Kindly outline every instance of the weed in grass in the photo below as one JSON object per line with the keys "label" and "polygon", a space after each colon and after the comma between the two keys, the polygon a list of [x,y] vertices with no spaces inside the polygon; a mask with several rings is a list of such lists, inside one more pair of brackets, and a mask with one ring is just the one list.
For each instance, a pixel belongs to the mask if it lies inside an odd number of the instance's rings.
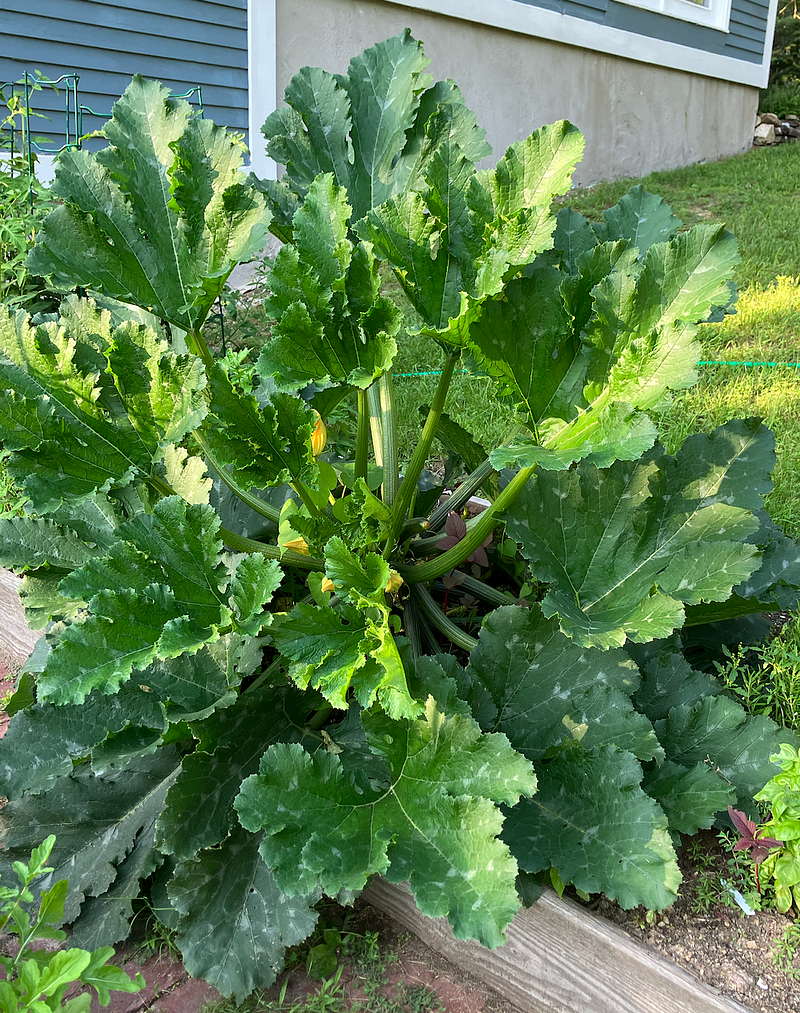
{"label": "weed in grass", "polygon": [[729,857],[722,862],[700,841],[691,841],[689,854],[698,873],[693,885],[692,907],[696,914],[707,915],[718,905],[750,912],[761,910],[768,898],[758,890],[752,864],[748,857],[741,852],[733,851],[735,836],[724,830],[717,835],[723,850]]}
{"label": "weed in grass", "polygon": [[786,927],[781,939],[772,950],[771,957],[773,964],[794,980],[800,979],[800,969],[794,963],[800,949],[800,922],[796,921]]}
{"label": "weed in grass", "polygon": [[410,1013],[436,1013],[445,1009],[434,991],[428,987],[420,984],[406,994],[405,999],[405,1003]]}
{"label": "weed in grass", "polygon": [[715,863],[715,859],[713,855],[706,846],[702,840],[695,838],[687,844],[687,856],[698,870],[706,870],[712,868]]}
{"label": "weed in grass", "polygon": [[[138,941],[132,958],[141,966],[154,956],[159,960],[167,959],[180,961],[182,956],[174,938],[174,933],[159,920],[148,903],[142,905],[131,924],[131,935],[137,935],[140,930],[143,936]],[[143,928],[138,930],[138,925],[143,922]],[[137,931],[133,932],[136,925]]]}

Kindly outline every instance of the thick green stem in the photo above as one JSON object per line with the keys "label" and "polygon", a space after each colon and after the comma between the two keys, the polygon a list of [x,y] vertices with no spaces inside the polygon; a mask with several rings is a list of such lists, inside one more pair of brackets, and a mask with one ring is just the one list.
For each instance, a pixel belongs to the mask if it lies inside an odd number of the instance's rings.
{"label": "thick green stem", "polygon": [[416,490],[419,477],[428,458],[430,448],[435,436],[446,400],[455,367],[460,357],[460,353],[446,355],[442,374],[417,446],[407,468],[393,508],[392,528],[383,553],[387,559],[395,545]]}
{"label": "thick green stem", "polygon": [[379,377],[378,384],[382,425],[383,447],[383,501],[388,506],[393,506],[398,493],[399,483],[399,468],[395,418],[393,379],[391,369]]}
{"label": "thick green stem", "polygon": [[431,624],[455,644],[469,652],[478,645],[478,640],[470,636],[463,630],[444,615],[432,597],[424,587],[418,585],[410,589],[415,602]]}
{"label": "thick green stem", "polygon": [[280,511],[275,507],[265,502],[248,492],[238,485],[230,475],[215,458],[202,434],[196,430],[193,435],[196,441],[201,448],[208,462],[225,485],[243,502],[260,515],[277,523],[280,518]]}
{"label": "thick green stem", "polygon": [[283,659],[279,656],[243,691],[242,694],[252,692],[265,682],[277,671],[279,671]]}
{"label": "thick green stem", "polygon": [[170,485],[157,475],[152,474],[147,477],[146,481],[151,487],[164,496],[170,496],[177,495],[175,491]]}
{"label": "thick green stem", "polygon": [[422,653],[422,648],[418,614],[413,598],[409,597],[405,601],[403,605],[403,615],[405,632],[409,640],[413,658],[416,660]]}
{"label": "thick green stem", "polygon": [[516,600],[513,595],[501,591],[473,577],[465,576],[459,585],[459,588],[472,594],[486,603],[500,607],[515,604]]}
{"label": "thick green stem", "polygon": [[383,436],[381,416],[380,396],[376,380],[366,391],[370,419],[369,420],[374,456],[378,467],[383,467]]}
{"label": "thick green stem", "polygon": [[190,351],[199,356],[203,361],[208,371],[216,364],[213,356],[207,344],[199,331],[195,332],[189,331],[186,335],[186,341]]}
{"label": "thick green stem", "polygon": [[320,729],[333,710],[332,705],[326,701],[323,701],[306,724],[306,728],[312,731]]}
{"label": "thick green stem", "polygon": [[477,522],[457,544],[437,558],[429,560],[424,563],[409,566],[397,564],[396,568],[408,584],[415,584],[432,580],[460,566],[483,542],[500,520],[500,516],[513,502],[535,470],[534,466],[521,470],[500,494],[495,502],[478,518]]}
{"label": "thick green stem", "polygon": [[326,564],[323,560],[291,550],[281,551],[278,546],[265,543],[239,535],[221,526],[219,531],[224,543],[237,552],[260,553],[267,558],[274,559],[286,564],[309,570],[324,570]]}
{"label": "thick green stem", "polygon": [[290,485],[298,495],[312,517],[318,517],[320,512],[316,504],[311,497],[309,491],[299,479],[295,479]]}
{"label": "thick green stem", "polygon": [[445,503],[432,512],[429,519],[429,530],[436,532],[445,522],[450,511],[460,511],[472,496],[491,475],[494,470],[488,459],[472,472],[448,499]]}
{"label": "thick green stem", "polygon": [[360,478],[366,479],[367,475],[370,415],[367,400],[366,391],[358,389],[358,419],[354,476],[356,481]]}

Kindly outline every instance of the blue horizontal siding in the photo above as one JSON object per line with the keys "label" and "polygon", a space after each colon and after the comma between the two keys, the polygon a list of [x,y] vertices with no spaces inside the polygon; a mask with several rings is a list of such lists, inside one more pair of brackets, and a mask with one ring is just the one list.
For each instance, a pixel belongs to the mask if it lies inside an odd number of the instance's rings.
{"label": "blue horizontal siding", "polygon": [[[164,82],[176,95],[201,85],[206,115],[224,125],[246,133],[248,115],[247,0],[140,0],[135,7],[118,0],[39,0],[32,12],[28,0],[5,0],[0,27],[0,82],[19,80],[24,70],[37,70],[52,78],[71,72],[80,74],[79,102],[96,110],[102,117],[84,117],[84,131],[97,130],[135,72]],[[33,106],[50,116],[52,126],[39,119],[36,128],[41,133],[63,134],[64,97],[46,89],[35,93]]]}
{"label": "blue horizontal siding", "polygon": [[521,3],[554,11],[636,34],[754,63],[760,63],[763,56],[768,17],[769,0],[733,0],[729,29],[726,33],[613,0],[515,0]]}
{"label": "blue horizontal siding", "polygon": [[[162,0],[138,0],[133,15],[146,14],[171,16],[186,21],[196,21],[205,22],[209,20],[209,8],[216,24],[240,27],[242,21],[241,12],[247,10],[246,0]],[[132,5],[126,0],[102,0],[103,5],[119,8],[124,11],[130,11]],[[18,2],[7,2],[4,9],[25,10],[25,5]],[[60,17],[60,12],[66,7],[65,3],[57,5],[56,12]]]}

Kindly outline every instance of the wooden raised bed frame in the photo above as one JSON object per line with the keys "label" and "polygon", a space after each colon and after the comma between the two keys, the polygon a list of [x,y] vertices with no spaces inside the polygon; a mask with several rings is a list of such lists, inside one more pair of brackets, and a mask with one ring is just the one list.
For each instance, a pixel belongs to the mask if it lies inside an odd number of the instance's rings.
{"label": "wooden raised bed frame", "polygon": [[476,943],[455,939],[446,920],[429,918],[419,911],[409,890],[376,877],[364,892],[365,899],[419,937],[425,944],[527,1013],[752,1013],[748,1009],[695,979],[634,940],[602,918],[547,889],[532,908],[521,910],[508,928],[506,945],[492,951]]}

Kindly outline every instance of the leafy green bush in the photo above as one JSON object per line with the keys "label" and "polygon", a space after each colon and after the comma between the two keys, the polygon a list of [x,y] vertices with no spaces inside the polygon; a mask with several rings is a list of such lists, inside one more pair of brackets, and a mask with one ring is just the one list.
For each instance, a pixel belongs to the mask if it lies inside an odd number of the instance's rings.
{"label": "leafy green bush", "polygon": [[759,801],[769,803],[770,817],[760,828],[760,836],[777,839],[783,846],[771,851],[763,861],[764,875],[772,878],[775,891],[775,905],[781,911],[786,913],[793,904],[800,909],[800,758],[797,749],[787,744],[781,744],[779,751],[769,759],[782,767],[755,797]]}
{"label": "leafy green bush", "polygon": [[795,4],[787,3],[780,8],[776,22],[770,66],[769,86],[761,92],[759,109],[764,112],[772,112],[782,117],[792,114],[800,116],[800,17]]}
{"label": "leafy green bush", "polygon": [[52,308],[52,300],[44,296],[42,281],[30,275],[26,262],[36,230],[53,206],[48,197],[47,191],[32,173],[21,147],[24,121],[30,114],[23,104],[21,92],[13,89],[7,94],[0,88],[0,107],[6,107],[0,114],[0,298],[6,304],[26,307],[32,311]]}
{"label": "leafy green bush", "polygon": [[[584,141],[573,126],[561,121],[512,146],[492,170],[475,170],[489,148],[453,82],[428,83],[421,46],[406,33],[356,56],[344,77],[304,68],[265,127],[269,153],[287,166],[282,181],[244,181],[239,142],[152,83],[136,76],[104,128],[107,149],[62,154],[53,191],[62,203],[45,222],[29,265],[59,286],[88,292],[63,299],[59,317],[39,322],[5,309],[0,318],[1,437],[10,453],[9,470],[30,499],[26,517],[0,521],[0,563],[24,574],[20,593],[31,625],[47,629],[8,707],[13,717],[1,744],[6,862],[57,823],[56,869],[71,881],[64,911],[76,942],[95,945],[125,936],[139,884],[148,880],[155,911],[174,931],[189,971],[240,997],[274,980],[286,947],[311,934],[321,893],[348,901],[376,873],[410,884],[421,910],[492,947],[541,876],[654,909],[673,902],[680,880],[673,840],[707,826],[733,801],[746,808],[774,771],[768,755],[792,735],[743,709],[708,672],[724,646],[761,633],[757,613],[798,602],[800,553],[762,509],[774,463],[773,436],[756,420],[729,423],[667,455],[649,414],[696,380],[697,324],[729,306],[736,241],[719,225],[684,230],[662,201],[637,187],[594,226],[568,208],[553,214],[552,198],[565,192]],[[402,480],[398,470],[392,373],[400,313],[381,289],[380,261],[387,262],[443,356],[441,380]],[[285,241],[270,276],[271,333],[256,362],[213,357],[202,326],[231,269],[261,248],[268,228]],[[519,424],[505,445],[489,450],[442,412],[457,364],[489,378],[498,397],[516,406]],[[353,459],[315,454],[314,428],[348,398],[357,416]],[[471,473],[447,504],[425,466],[437,433]],[[441,529],[479,488],[491,503],[479,517]]]}
{"label": "leafy green bush", "polygon": [[52,835],[31,852],[29,865],[19,860],[14,863],[14,871],[20,883],[19,887],[0,887],[0,929],[18,937],[20,950],[13,956],[0,955],[0,961],[6,973],[0,984],[0,1008],[6,1013],[45,1013],[62,1009],[66,1013],[89,1013],[92,994],[87,990],[69,999],[63,998],[73,985],[80,984],[94,989],[102,1006],[109,1005],[111,990],[134,994],[146,985],[140,973],[133,981],[123,970],[107,963],[114,951],[109,945],[90,952],[76,948],[51,951],[30,947],[35,940],[65,940],[66,933],[53,927],[63,919],[64,903],[68,889],[67,879],[62,879],[48,889],[41,891],[38,908],[32,911],[34,896],[30,888],[38,879],[55,871],[46,865],[56,839]]}
{"label": "leafy green bush", "polygon": [[800,17],[794,12],[784,9],[776,19],[770,68],[770,80],[772,84],[776,84],[800,81]]}

